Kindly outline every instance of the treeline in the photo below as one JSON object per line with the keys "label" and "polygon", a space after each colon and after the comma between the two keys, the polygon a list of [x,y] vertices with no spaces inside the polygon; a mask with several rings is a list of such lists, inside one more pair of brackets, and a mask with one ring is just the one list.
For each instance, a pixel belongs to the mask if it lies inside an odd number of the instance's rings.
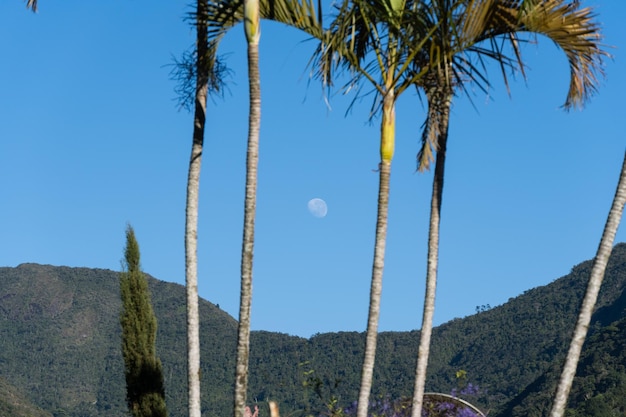
{"label": "treeline", "polygon": [[[119,273],[106,270],[25,264],[14,268],[0,268],[0,373],[17,394],[54,416],[118,417],[126,412],[124,370],[121,350]],[[469,381],[481,387],[483,394],[475,401],[492,416],[541,416],[551,397],[591,266],[590,260],[574,267],[570,274],[548,285],[530,290],[504,304],[465,318],[453,320],[435,329],[427,386],[428,391],[448,392],[458,384],[456,373],[463,369]],[[270,332],[253,332],[251,342],[249,400],[261,403],[270,399],[279,400],[284,415],[296,416],[324,410],[325,402],[334,397],[345,406],[356,400],[365,334],[354,332],[318,334],[308,339]],[[593,330],[582,359],[572,395],[572,416],[603,416],[601,408],[620,409],[624,372],[626,284],[626,243],[614,248],[594,318]],[[183,417],[187,412],[185,292],[182,286],[149,278],[153,306],[158,320],[157,353],[162,362],[168,411],[171,417]],[[229,415],[232,411],[233,382],[237,322],[210,302],[200,301],[203,416]],[[411,394],[419,332],[381,332],[378,347],[373,395],[407,396]]]}

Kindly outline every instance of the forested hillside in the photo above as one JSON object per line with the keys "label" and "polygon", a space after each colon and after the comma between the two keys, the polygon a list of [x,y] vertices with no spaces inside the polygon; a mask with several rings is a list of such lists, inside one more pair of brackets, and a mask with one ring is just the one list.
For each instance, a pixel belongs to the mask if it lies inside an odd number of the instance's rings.
{"label": "forested hillside", "polygon": [[[32,416],[119,416],[125,413],[124,375],[120,347],[119,313],[120,309],[118,273],[108,270],[24,264],[14,268],[0,268],[0,378],[0,390],[24,397],[19,403],[32,402]],[[465,369],[468,380],[481,386],[484,393],[478,401],[493,416],[541,416],[553,389],[591,267],[588,260],[573,268],[570,274],[542,287],[530,290],[502,305],[465,318],[453,320],[435,329],[427,390],[448,392],[457,385],[456,372]],[[250,401],[279,400],[285,415],[322,410],[324,401],[334,395],[345,405],[356,399],[364,343],[363,334],[355,332],[319,334],[307,339],[272,332],[253,332],[250,362]],[[593,334],[585,348],[572,396],[573,416],[608,416],[606,405],[612,410],[620,410],[626,376],[622,346],[626,345],[626,243],[614,248],[594,319]],[[184,416],[186,412],[186,359],[185,292],[182,286],[150,278],[150,287],[158,322],[157,351],[163,363],[167,402],[172,417]],[[236,321],[213,304],[201,300],[202,391],[204,416],[231,415]],[[418,332],[383,332],[380,337],[375,375],[374,395],[410,395],[412,388]],[[37,406],[49,414],[37,414]]]}
{"label": "forested hillside", "polygon": [[[626,353],[623,347],[626,342],[626,317],[605,327],[594,329],[594,333],[588,340],[583,351],[570,397],[567,417],[609,417],[626,415]],[[504,406],[498,415],[514,417],[539,417],[548,415],[551,402],[551,395],[555,391],[561,371],[559,363],[552,365],[549,369]]]}
{"label": "forested hillside", "polygon": [[40,409],[32,404],[25,396],[14,387],[1,377],[0,379],[0,416],[23,417],[51,417],[52,414]]}

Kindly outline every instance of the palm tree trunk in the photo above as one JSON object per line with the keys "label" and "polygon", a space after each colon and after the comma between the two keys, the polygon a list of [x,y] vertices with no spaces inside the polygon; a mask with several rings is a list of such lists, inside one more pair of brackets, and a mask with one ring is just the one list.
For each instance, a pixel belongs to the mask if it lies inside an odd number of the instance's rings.
{"label": "palm tree trunk", "polygon": [[428,247],[426,286],[424,302],[423,318],[417,357],[414,391],[412,402],[412,417],[421,417],[430,346],[432,333],[432,328],[435,306],[438,262],[439,236],[442,198],[444,182],[444,177],[449,121],[449,117],[452,95],[448,94],[443,102],[441,114],[438,143],[432,192]]}
{"label": "palm tree trunk", "polygon": [[245,3],[244,7],[246,16],[245,31],[248,42],[248,60],[250,105],[249,110],[249,126],[246,171],[246,179],[244,213],[244,226],[242,244],[241,277],[240,306],[239,317],[234,404],[234,417],[243,417],[245,413],[248,378],[249,353],[250,345],[250,324],[252,293],[252,282],[255,220],[259,141],[261,114],[261,99],[259,65],[258,47],[260,31],[259,26],[258,1],[251,0]]}
{"label": "palm tree trunk", "polygon": [[583,301],[559,383],[550,417],[563,417],[567,401],[576,370],[580,355],[586,336],[599,291],[604,277],[604,273],[611,253],[615,236],[620,223],[626,199],[626,153],[612,206],[609,213],[593,265],[586,292]]}
{"label": "palm tree trunk", "polygon": [[379,182],[378,209],[374,257],[371,286],[365,349],[357,411],[357,417],[367,417],[373,374],[377,341],[378,324],[380,312],[380,302],[382,291],[382,284],[386,239],[388,212],[389,186],[390,180],[391,164],[387,162],[381,162],[379,169]]}
{"label": "palm tree trunk", "polygon": [[206,106],[208,86],[206,72],[207,26],[204,18],[207,5],[206,0],[197,0],[197,74],[192,151],[191,152],[187,185],[185,238],[186,291],[187,297],[187,332],[188,354],[188,403],[189,417],[201,417],[200,390],[200,354],[198,300],[197,269],[197,236],[199,187],[206,115]]}
{"label": "palm tree trunk", "polygon": [[375,246],[370,293],[370,297],[365,349],[357,411],[357,417],[367,417],[375,360],[382,288],[388,216],[389,189],[395,130],[395,98],[392,90],[386,97],[383,104],[383,115],[381,125],[381,162],[379,166],[379,182],[378,209],[375,240]]}
{"label": "palm tree trunk", "polygon": [[201,165],[203,127],[199,126],[204,124],[204,109],[201,109],[196,99],[194,135],[188,179],[187,190],[185,243],[186,259],[186,282],[187,304],[187,332],[188,354],[188,373],[189,417],[200,417],[200,360],[199,337],[198,293],[197,276],[197,235],[198,213],[199,181]]}

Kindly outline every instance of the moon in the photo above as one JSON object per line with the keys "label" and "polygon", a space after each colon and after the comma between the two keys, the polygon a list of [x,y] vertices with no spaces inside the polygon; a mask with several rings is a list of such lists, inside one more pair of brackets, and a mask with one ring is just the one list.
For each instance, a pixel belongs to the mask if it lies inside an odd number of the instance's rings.
{"label": "moon", "polygon": [[308,202],[307,206],[310,213],[314,216],[318,218],[322,218],[326,216],[328,211],[327,204],[323,199],[319,198],[313,198]]}

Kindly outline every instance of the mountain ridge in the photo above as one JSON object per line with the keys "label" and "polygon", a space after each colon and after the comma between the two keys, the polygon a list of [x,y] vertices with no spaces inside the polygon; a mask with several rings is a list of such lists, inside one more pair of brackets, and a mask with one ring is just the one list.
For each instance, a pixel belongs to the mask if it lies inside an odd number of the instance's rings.
{"label": "mountain ridge", "polygon": [[[125,392],[120,348],[118,272],[104,269],[75,268],[26,263],[13,267],[0,267],[0,376],[38,407],[54,416],[117,416],[125,411]],[[569,274],[543,286],[531,289],[501,305],[464,318],[453,319],[434,329],[427,390],[447,392],[459,384],[454,374],[461,369],[467,372],[468,380],[481,386],[486,393],[476,400],[497,417],[500,410],[511,410],[511,401],[541,385],[536,382],[558,365],[567,348],[592,261],[584,261],[573,268]],[[324,402],[334,396],[343,404],[351,403],[357,395],[364,336],[361,332],[320,333],[307,338],[265,331],[253,331],[250,358],[250,400],[278,399],[286,412],[323,410]],[[231,413],[237,321],[208,301],[200,299],[203,417]],[[185,288],[179,284],[160,281],[148,275],[154,308],[158,319],[157,352],[163,363],[168,407],[172,417],[186,414],[186,325]],[[419,331],[404,332],[381,332],[379,341],[373,395],[409,396],[411,392]],[[617,244],[614,249],[594,316],[594,333],[624,317],[626,306],[626,244]],[[310,390],[317,383],[318,392]]]}

